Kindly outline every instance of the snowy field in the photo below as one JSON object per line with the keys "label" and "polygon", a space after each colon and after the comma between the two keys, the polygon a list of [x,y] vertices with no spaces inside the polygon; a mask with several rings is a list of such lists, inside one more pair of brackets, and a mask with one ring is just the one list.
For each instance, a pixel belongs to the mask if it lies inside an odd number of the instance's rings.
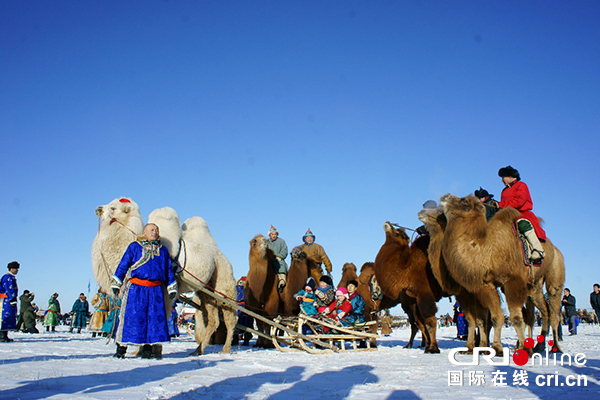
{"label": "snowy field", "polygon": [[[463,343],[454,339],[456,328],[442,328],[437,335],[442,354],[432,355],[417,349],[404,349],[410,330],[401,329],[380,340],[379,351],[314,355],[303,353],[283,353],[276,350],[259,350],[248,347],[234,347],[232,354],[219,354],[221,346],[209,346],[205,355],[199,358],[187,356],[196,346],[191,336],[183,336],[164,346],[164,357],[159,360],[144,360],[130,356],[123,360],[113,359],[115,344],[106,345],[106,339],[92,339],[90,333],[70,334],[61,325],[58,332],[35,335],[12,333],[13,343],[0,343],[0,399],[7,399],[286,399],[435,399],[446,398],[469,399],[597,399],[600,395],[600,328],[581,325],[577,336],[566,336],[562,346],[564,352],[573,356],[579,352],[585,355],[585,366],[553,365],[527,365],[520,367],[511,362],[509,366],[492,366],[483,361],[477,366],[455,366],[448,360],[449,351]],[[510,328],[503,330],[505,347],[514,344],[515,332]],[[457,361],[471,361],[471,356],[457,355]],[[469,375],[475,380],[470,384]]]}

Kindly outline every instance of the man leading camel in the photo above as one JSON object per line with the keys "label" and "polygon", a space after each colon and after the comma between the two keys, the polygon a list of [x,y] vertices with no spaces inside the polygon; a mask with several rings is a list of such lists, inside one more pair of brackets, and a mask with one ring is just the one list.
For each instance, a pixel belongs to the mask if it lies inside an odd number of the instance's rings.
{"label": "man leading camel", "polygon": [[122,292],[122,302],[116,335],[117,351],[114,357],[119,358],[124,358],[128,344],[143,345],[142,352],[142,358],[153,358],[152,344],[170,341],[162,284],[167,283],[167,291],[171,300],[175,298],[177,291],[177,285],[171,264],[171,260],[167,248],[161,245],[158,226],[150,222],[143,228],[143,235],[129,245],[118,266],[112,278],[112,290],[117,297],[128,271],[130,277]]}
{"label": "man leading camel", "polygon": [[532,211],[533,204],[529,190],[527,185],[521,181],[519,172],[510,165],[499,170],[498,174],[501,178],[505,186],[501,195],[500,208],[509,207],[517,209],[521,214],[522,218],[518,219],[517,224],[520,232],[525,236],[532,248],[530,260],[533,264],[540,264],[545,254],[540,240],[545,241],[546,237],[545,231],[541,227],[538,219]]}

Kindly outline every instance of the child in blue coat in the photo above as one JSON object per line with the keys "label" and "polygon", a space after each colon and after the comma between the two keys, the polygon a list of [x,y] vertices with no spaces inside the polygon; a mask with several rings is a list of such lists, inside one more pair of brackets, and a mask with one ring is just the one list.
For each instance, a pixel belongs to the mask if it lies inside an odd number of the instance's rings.
{"label": "child in blue coat", "polygon": [[315,295],[314,291],[316,287],[315,280],[311,277],[309,277],[306,283],[304,290],[300,290],[297,294],[294,295],[294,298],[300,302],[300,307],[301,313],[305,314],[309,316],[319,314],[315,306]]}

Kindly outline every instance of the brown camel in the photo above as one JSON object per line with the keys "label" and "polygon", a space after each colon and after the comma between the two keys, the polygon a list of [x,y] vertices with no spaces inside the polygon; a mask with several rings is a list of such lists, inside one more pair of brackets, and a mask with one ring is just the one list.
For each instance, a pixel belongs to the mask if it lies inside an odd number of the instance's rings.
{"label": "brown camel", "polygon": [[375,274],[382,291],[396,304],[401,302],[401,296],[403,292],[410,297],[415,298],[419,316],[425,321],[425,328],[423,332],[428,341],[425,353],[440,353],[436,338],[437,320],[435,314],[437,310],[436,302],[442,297],[442,291],[433,274],[427,256],[427,248],[429,244],[429,239],[427,235],[418,237],[410,246],[410,239],[402,228],[394,228],[390,222],[385,222],[384,227],[386,239],[375,259]]}
{"label": "brown camel", "polygon": [[337,287],[347,287],[347,282],[350,280],[358,280],[357,270],[356,266],[352,263],[345,263],[342,269],[342,275]]}
{"label": "brown camel", "polygon": [[[443,208],[448,222],[445,232],[442,253],[452,277],[468,291],[476,295],[481,304],[491,311],[494,336],[492,346],[498,355],[502,355],[501,333],[504,317],[496,287],[503,288],[512,323],[518,337],[518,349],[524,348],[524,325],[522,307],[529,296],[547,320],[549,311],[550,324],[556,337],[560,299],[560,290],[564,281],[564,262],[561,252],[548,240],[543,244],[546,255],[541,267],[534,267],[534,284],[528,284],[528,276],[519,243],[514,231],[514,223],[521,216],[517,210],[510,208],[502,209],[487,223],[483,204],[473,196],[459,198],[448,193],[440,198],[440,204]],[[543,298],[542,286],[545,282],[549,300],[547,307]],[[546,323],[546,329],[542,328],[542,335],[546,336],[548,332]]]}
{"label": "brown camel", "polygon": [[[449,295],[454,295],[464,312],[468,325],[468,337],[466,345],[468,349],[468,353],[472,353],[474,347],[477,345],[484,347],[488,346],[489,311],[485,309],[473,294],[467,291],[452,277],[442,254],[442,247],[447,221],[445,216],[440,209],[423,209],[418,213],[418,217],[424,224],[430,236],[430,241],[428,249],[428,257],[430,261],[432,272],[440,285],[443,291]],[[476,343],[476,326],[479,331],[479,344]]]}
{"label": "brown camel", "polygon": [[300,310],[298,301],[293,296],[305,288],[308,277],[316,270],[320,270],[320,268],[313,260],[309,259],[304,251],[299,247],[295,247],[291,253],[291,259],[292,259],[287,276],[287,282],[283,292],[280,294],[283,302],[283,315],[292,316],[298,315]]}
{"label": "brown camel", "polygon": [[[273,318],[280,314],[283,310],[283,304],[280,299],[280,295],[277,288],[278,279],[272,265],[276,258],[272,250],[268,248],[268,241],[263,235],[258,234],[250,241],[249,266],[245,287],[246,301],[246,307],[252,311],[269,318]],[[268,325],[256,319],[258,330],[270,336],[270,330]],[[259,336],[256,345],[258,347],[273,347],[272,343],[265,339]]]}

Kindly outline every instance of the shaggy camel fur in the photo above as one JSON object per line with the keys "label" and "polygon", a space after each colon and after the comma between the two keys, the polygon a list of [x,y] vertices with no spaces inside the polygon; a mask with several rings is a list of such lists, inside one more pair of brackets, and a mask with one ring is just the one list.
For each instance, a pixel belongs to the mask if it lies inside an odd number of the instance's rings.
{"label": "shaggy camel fur", "polygon": [[309,259],[304,251],[299,247],[295,247],[291,253],[291,263],[288,270],[286,286],[280,296],[283,302],[283,314],[289,316],[297,316],[300,310],[298,301],[294,297],[295,294],[304,289],[308,278],[316,270],[320,270],[321,269],[313,260]]}
{"label": "shaggy camel fur", "polygon": [[343,266],[342,271],[342,275],[339,282],[337,287],[347,287],[347,282],[350,280],[358,280],[357,269],[357,267],[352,263],[345,263]]}
{"label": "shaggy camel fur", "polygon": [[[245,283],[246,307],[252,311],[269,318],[275,317],[283,312],[283,307],[277,287],[278,280],[272,265],[275,260],[275,256],[272,250],[268,248],[268,241],[263,235],[258,234],[250,241],[249,264],[249,269]],[[258,330],[270,336],[270,326],[256,319]],[[256,343],[256,347],[274,347],[271,342],[259,336]]]}
{"label": "shaggy camel fur", "polygon": [[[159,227],[161,236],[161,243],[167,247],[173,260],[183,268],[183,272],[177,274],[178,288],[179,293],[195,292],[194,296],[196,303],[200,304],[202,310],[195,310],[195,337],[198,347],[191,355],[202,355],[214,332],[218,329],[220,323],[218,303],[215,299],[195,289],[181,279],[182,277],[192,281],[198,279],[231,299],[236,299],[235,280],[233,274],[233,269],[229,261],[218,248],[205,220],[200,217],[190,217],[181,227],[179,218],[175,210],[169,207],[153,210],[149,217],[149,222],[155,223]],[[227,333],[222,353],[229,353],[237,319],[237,312],[229,307],[223,306],[221,312]]]}
{"label": "shaggy camel fur", "polygon": [[[126,249],[138,236],[142,234],[143,226],[143,222],[139,207],[134,201],[128,198],[117,198],[106,205],[100,206],[95,210],[101,224],[92,245],[92,267],[96,281],[101,288],[113,298],[113,293],[111,287],[111,278],[115,271]],[[126,285],[122,285],[123,289]]]}
{"label": "shaggy camel fur", "polygon": [[[485,309],[473,294],[468,292],[459,284],[454,279],[450,273],[442,254],[442,247],[447,221],[445,215],[441,213],[441,209],[423,209],[418,213],[418,217],[424,224],[430,236],[430,241],[428,249],[428,255],[433,273],[443,291],[449,295],[454,295],[464,311],[466,319],[469,325],[466,346],[471,354],[476,345],[484,347],[488,346],[489,311]],[[477,345],[475,327],[479,328],[479,336],[480,340]]]}
{"label": "shaggy camel fur", "polygon": [[435,315],[437,308],[436,302],[442,297],[442,291],[431,271],[431,267],[427,257],[427,249],[429,242],[429,236],[420,236],[410,245],[410,239],[402,228],[394,228],[390,222],[385,222],[384,227],[386,239],[375,259],[375,272],[377,280],[384,294],[397,304],[401,302],[400,298],[403,292],[416,300],[418,318],[422,317],[425,322],[425,328],[423,332],[428,342],[425,353],[439,353],[436,337],[437,321]]}
{"label": "shaggy camel fur", "polygon": [[[483,306],[491,311],[494,336],[492,346],[498,354],[502,354],[501,333],[504,317],[496,287],[503,288],[512,323],[518,337],[518,349],[524,348],[524,325],[522,307],[529,296],[547,320],[549,311],[549,320],[556,338],[560,293],[564,279],[564,261],[561,253],[548,240],[543,244],[546,255],[541,267],[534,267],[535,280],[533,285],[528,285],[527,269],[524,264],[519,242],[514,232],[514,223],[521,216],[517,210],[510,208],[501,209],[487,224],[483,204],[473,196],[459,198],[448,193],[439,200],[448,221],[445,233],[442,253],[452,277],[467,290],[476,295]],[[545,282],[549,300],[547,308],[542,293],[542,286]],[[546,329],[542,328],[542,335],[546,336],[548,332],[546,324]]]}

